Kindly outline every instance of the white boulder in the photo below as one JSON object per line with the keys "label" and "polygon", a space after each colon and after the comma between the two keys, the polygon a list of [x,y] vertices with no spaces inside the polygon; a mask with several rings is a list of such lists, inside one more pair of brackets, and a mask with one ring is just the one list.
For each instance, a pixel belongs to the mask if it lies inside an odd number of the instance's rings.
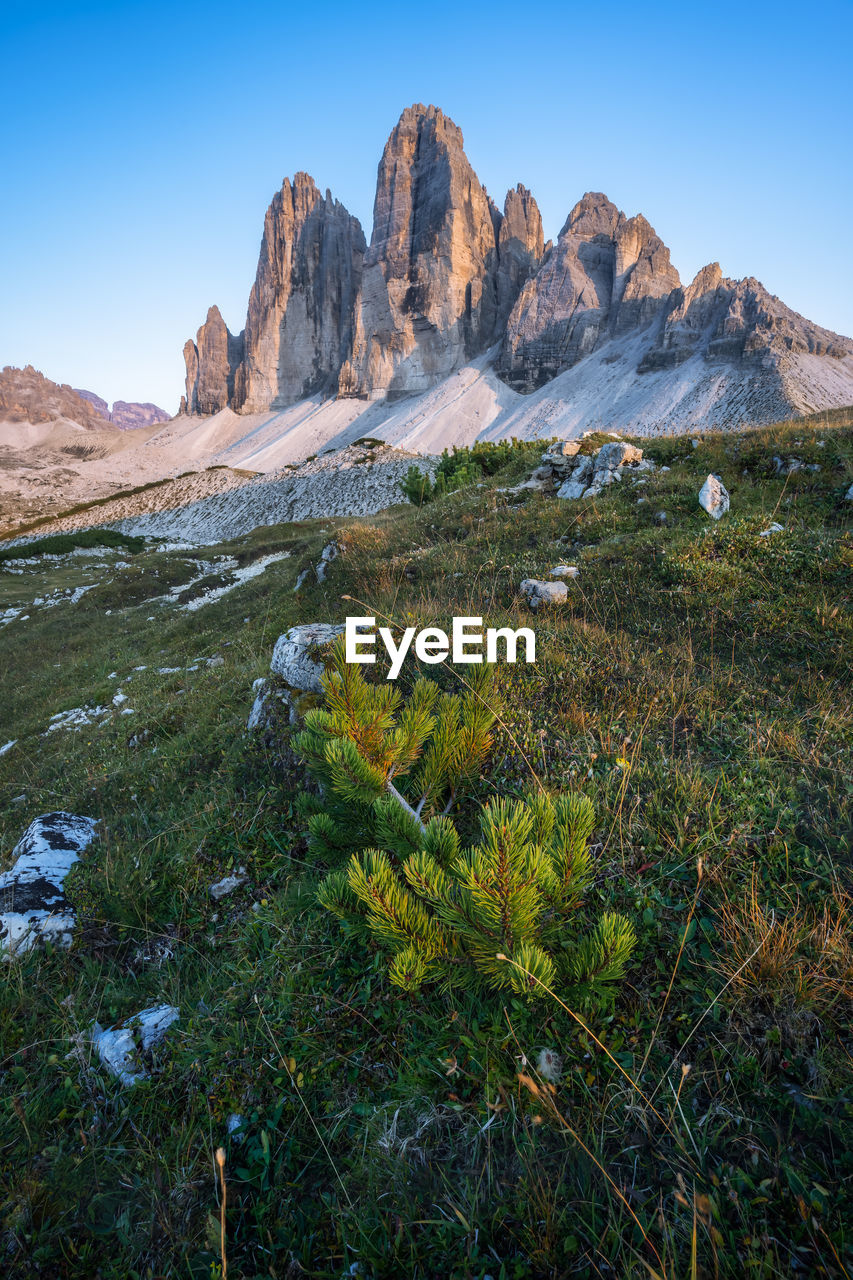
{"label": "white boulder", "polygon": [[727,513],[730,507],[730,496],[718,476],[709,474],[700,491],[698,497],[699,504],[712,518],[719,520]]}
{"label": "white boulder", "polygon": [[104,1066],[125,1086],[130,1086],[147,1077],[147,1072],[141,1062],[140,1055],[161,1041],[169,1027],[179,1019],[179,1009],[166,1003],[143,1010],[111,1029],[104,1029],[95,1021],[90,1032],[92,1044]]}
{"label": "white boulder", "polygon": [[313,656],[317,651],[331,645],[344,630],[344,625],[316,623],[293,627],[279,637],[275,645],[271,661],[271,671],[276,675],[291,689],[301,692],[321,692],[322,688],[320,681],[324,671],[323,664]]}
{"label": "white boulder", "polygon": [[70,947],[75,919],[74,911],[64,894],[64,881],[69,871],[95,837],[98,820],[59,811],[40,816],[32,822],[12,852],[14,863],[10,870],[0,875],[0,958],[7,960],[47,941],[58,947]]}

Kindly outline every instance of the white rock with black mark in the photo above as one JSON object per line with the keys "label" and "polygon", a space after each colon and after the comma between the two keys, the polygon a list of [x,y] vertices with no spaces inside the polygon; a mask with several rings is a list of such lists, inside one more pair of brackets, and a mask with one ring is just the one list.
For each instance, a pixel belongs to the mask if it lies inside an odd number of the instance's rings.
{"label": "white rock with black mark", "polygon": [[730,505],[729,495],[720,478],[714,474],[709,474],[700,491],[698,497],[699,505],[713,518],[718,521],[729,511]]}
{"label": "white rock with black mark", "polygon": [[48,941],[58,947],[70,947],[75,920],[74,910],[64,894],[64,882],[68,873],[95,837],[98,820],[61,811],[41,815],[32,822],[12,852],[13,864],[10,870],[0,874],[0,958],[8,960]]}
{"label": "white rock with black mark", "polygon": [[140,1054],[149,1050],[164,1038],[166,1031],[179,1019],[179,1009],[166,1003],[143,1010],[114,1027],[105,1030],[95,1021],[91,1030],[92,1045],[104,1065],[125,1087],[133,1085],[148,1075],[141,1061]]}

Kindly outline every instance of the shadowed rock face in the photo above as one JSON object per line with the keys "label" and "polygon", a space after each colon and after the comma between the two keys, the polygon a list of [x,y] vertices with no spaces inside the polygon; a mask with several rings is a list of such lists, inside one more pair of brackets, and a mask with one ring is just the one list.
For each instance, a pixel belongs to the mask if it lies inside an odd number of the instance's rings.
{"label": "shadowed rock face", "polygon": [[498,318],[496,338],[502,335],[508,318],[524,284],[535,274],[544,255],[544,238],[540,212],[533,196],[522,184],[508,192],[504,204],[504,215],[500,227],[498,240],[499,256],[498,285]]}
{"label": "shadowed rock face", "polygon": [[217,307],[213,305],[208,312],[206,321],[198,331],[196,341],[188,340],[183,351],[186,368],[186,398],[182,407],[186,412],[205,415],[215,413],[229,405],[233,400],[236,371],[243,357],[243,334],[236,337],[230,333]]}
{"label": "shadowed rock face", "polygon": [[351,342],[353,306],[361,281],[365,242],[360,223],[327,191],[324,198],[308,174],[297,173],[292,184],[287,179],[267,211],[256,280],[250,295],[245,333],[245,356],[236,380],[235,406],[248,412],[291,404],[315,392],[334,391],[340,367]]}
{"label": "shadowed rock face", "polygon": [[[339,394],[372,399],[426,390],[494,342],[518,289],[542,254],[542,229],[538,210],[530,194],[521,187],[507,197],[508,219],[503,218],[479,182],[464,153],[461,130],[437,108],[418,105],[404,111],[385,148],[379,167],[371,244],[365,259],[362,291],[356,307],[351,355],[340,373]],[[504,236],[505,266],[500,268],[503,222],[510,223]]]}
{"label": "shadowed rock face", "polygon": [[642,215],[628,219],[601,193],[587,193],[571,212],[555,247],[551,249],[535,277],[527,282],[510,315],[497,367],[499,375],[518,391],[532,391],[592,352],[601,341],[644,325],[653,319],[680,281],[666,248]]}

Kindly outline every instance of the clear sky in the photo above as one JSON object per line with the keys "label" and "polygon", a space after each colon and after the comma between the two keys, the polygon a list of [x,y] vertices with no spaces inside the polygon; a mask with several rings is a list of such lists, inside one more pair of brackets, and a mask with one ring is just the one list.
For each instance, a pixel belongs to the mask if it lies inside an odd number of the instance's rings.
{"label": "clear sky", "polygon": [[369,238],[376,170],[382,147],[402,109],[413,102],[436,103],[463,129],[468,157],[497,203],[519,180],[531,188],[542,210],[546,236],[556,236],[570,208],[586,190],[604,190],[628,215],[642,211],[665,241],[684,280],[713,259],[732,277],[754,275],[793,308],[831,329],[853,335],[853,260],[850,209],[853,190],[852,0],[825,0],[820,6],[748,0],[692,3],[448,2],[301,5],[211,0],[133,3],[0,0],[3,195],[0,199],[0,365],[32,363],[49,377],[116,399],[151,400],[174,412],[183,387],[182,347],[216,302],[233,332],[242,329],[267,203],[285,176],[303,168],[361,219]]}

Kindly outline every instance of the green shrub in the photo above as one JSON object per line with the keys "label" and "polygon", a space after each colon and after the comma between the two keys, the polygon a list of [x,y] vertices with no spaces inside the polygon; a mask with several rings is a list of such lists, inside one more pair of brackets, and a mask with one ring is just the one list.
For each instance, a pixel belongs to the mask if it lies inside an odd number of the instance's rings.
{"label": "green shrub", "polygon": [[444,988],[477,988],[540,996],[555,985],[577,1003],[601,995],[622,977],[635,944],[634,929],[624,917],[605,913],[593,921],[577,914],[594,871],[587,843],[594,823],[593,805],[584,795],[570,794],[552,800],[544,795],[523,801],[495,800],[483,809],[479,844],[463,851],[457,830],[448,818],[433,818],[423,830],[414,850],[402,861],[386,849],[373,848],[352,857],[346,868],[332,872],[319,888],[320,903],[343,919],[357,936],[378,943],[389,955],[390,982],[411,992],[432,981]]}
{"label": "green shrub", "polygon": [[22,558],[32,558],[44,555],[62,555],[67,554],[78,548],[121,548],[128,554],[137,554],[145,549],[145,539],[107,529],[87,530],[65,534],[50,535],[32,542],[0,549],[0,562]]}
{"label": "green shrub", "polygon": [[403,849],[414,848],[428,818],[450,809],[463,787],[478,775],[490,749],[494,712],[490,706],[491,669],[483,665],[466,695],[441,693],[434,680],[418,679],[405,702],[395,684],[371,685],[365,680],[360,667],[346,662],[342,640],[333,649],[329,671],[323,678],[325,706],[308,711],[304,729],[293,742],[322,788],[323,797],[303,796],[300,804],[308,816],[310,849],[320,858],[340,861],[341,856],[380,840],[402,841]]}
{"label": "green shrub", "polygon": [[478,774],[489,750],[494,715],[485,699],[487,675],[479,688],[463,696],[440,693],[434,681],[419,679],[405,703],[396,687],[368,685],[358,667],[347,665],[339,642],[324,684],[326,705],[308,712],[305,730],[294,740],[323,791],[311,801],[309,823],[311,851],[328,859],[353,850],[347,866],[330,872],[319,889],[319,902],[344,920],[349,930],[388,951],[391,983],[413,992],[429,981],[445,988],[482,988],[536,996],[555,983],[579,1002],[606,993],[623,974],[636,939],[629,921],[607,913],[593,920],[578,913],[594,871],[588,845],[594,822],[592,802],[580,794],[492,802],[482,810],[480,842],[465,851],[456,827],[446,815],[461,785]]}
{"label": "green shrub", "polygon": [[539,455],[547,441],[520,441],[514,438],[508,442],[477,442],[471,447],[453,447],[452,453],[445,449],[437,466],[434,481],[413,463],[400,485],[408,500],[418,506],[454,491],[480,483],[484,475],[491,476],[516,459],[527,461]]}

